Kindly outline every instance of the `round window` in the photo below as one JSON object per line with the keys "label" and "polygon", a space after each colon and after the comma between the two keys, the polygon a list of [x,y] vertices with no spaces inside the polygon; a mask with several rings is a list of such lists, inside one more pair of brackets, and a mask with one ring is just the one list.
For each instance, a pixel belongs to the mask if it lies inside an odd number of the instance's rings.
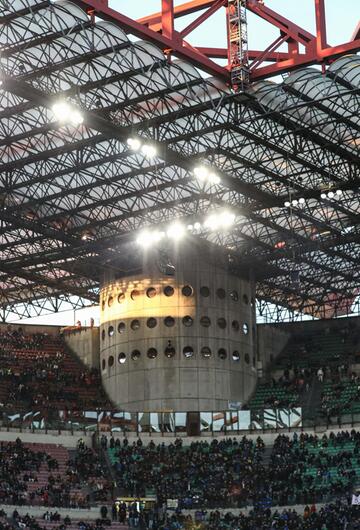
{"label": "round window", "polygon": [[105,300],[102,300],[102,310],[106,309],[105,308]]}
{"label": "round window", "polygon": [[114,299],[112,295],[108,298],[108,306],[111,307],[113,303]]}
{"label": "round window", "polygon": [[238,330],[239,332],[240,327],[239,322],[237,320],[233,320],[232,323],[232,329],[237,332]]}
{"label": "round window", "polygon": [[140,296],[140,292],[137,290],[133,290],[131,293],[131,299],[134,300],[138,297]]}
{"label": "round window", "polygon": [[118,361],[120,364],[124,364],[126,361],[126,354],[124,352],[120,352],[122,353],[119,353],[118,357]]}
{"label": "round window", "polygon": [[201,355],[205,358],[210,358],[211,356],[211,349],[208,347],[203,347],[201,350]]}
{"label": "round window", "polygon": [[247,352],[244,356],[245,363],[248,364],[250,363],[250,357],[248,353]]}
{"label": "round window", "polygon": [[157,350],[154,348],[149,348],[147,352],[147,354],[148,358],[152,359],[156,358],[157,354]]}
{"label": "round window", "polygon": [[248,334],[249,328],[247,323],[244,323],[242,327],[243,332],[246,336]]}
{"label": "round window", "polygon": [[164,323],[166,327],[173,327],[175,324],[175,319],[173,317],[169,316],[164,319]]}
{"label": "round window", "polygon": [[201,326],[206,327],[210,327],[211,323],[211,321],[209,317],[207,316],[203,316],[202,318],[201,316],[200,322]]}
{"label": "round window", "polygon": [[192,347],[190,346],[185,346],[183,349],[183,354],[185,358],[190,358],[194,356],[194,351]]}
{"label": "round window", "polygon": [[232,301],[237,302],[239,300],[239,296],[237,291],[235,290],[234,290],[230,292],[230,296],[231,300],[234,300]]}
{"label": "round window", "polygon": [[244,294],[242,298],[244,303],[247,305],[249,304],[249,299],[247,295],[248,294]]}
{"label": "round window", "polygon": [[102,361],[102,370],[105,370],[106,366],[106,362],[104,358]]}
{"label": "round window", "polygon": [[172,341],[168,341],[168,344],[166,348],[165,349],[164,353],[167,358],[171,358],[175,356],[175,349],[171,342]]}
{"label": "round window", "polygon": [[117,298],[119,304],[120,302],[120,304],[123,303],[125,300],[125,295],[124,293],[120,293]]}
{"label": "round window", "polygon": [[151,287],[147,289],[146,293],[148,298],[154,298],[156,295],[156,289],[153,287]]}
{"label": "round window", "polygon": [[110,336],[111,338],[114,334],[114,328],[113,326],[109,326],[108,331],[109,338]]}
{"label": "round window", "polygon": [[193,324],[193,320],[191,316],[187,315],[183,317],[182,321],[183,325],[187,327],[191,327]]}
{"label": "round window", "polygon": [[233,350],[232,357],[233,361],[237,361],[236,362],[240,360],[240,354],[239,352],[235,350],[234,352]]}
{"label": "round window", "polygon": [[114,365],[114,357],[111,355],[108,360],[108,366],[111,367]]}
{"label": "round window", "polygon": [[141,354],[139,350],[136,349],[132,351],[131,356],[132,360],[136,361],[137,360],[140,358]]}
{"label": "round window", "polygon": [[227,324],[225,319],[221,317],[222,318],[218,318],[217,323],[220,329],[225,329],[227,325]]}
{"label": "round window", "polygon": [[226,359],[227,355],[227,353],[225,349],[224,348],[220,348],[218,351],[218,357],[223,360]]}
{"label": "round window", "polygon": [[209,297],[210,293],[210,291],[208,287],[207,286],[204,286],[200,287],[200,292],[201,296],[205,297]]}
{"label": "round window", "polygon": [[125,322],[120,322],[118,325],[118,332],[121,334],[125,332],[126,326]]}
{"label": "round window", "polygon": [[147,327],[152,329],[156,327],[157,323],[157,322],[156,318],[152,317],[151,317],[147,319]]}
{"label": "round window", "polygon": [[217,297],[220,299],[225,299],[226,294],[224,289],[222,288],[218,288],[216,292],[217,293]]}
{"label": "round window", "polygon": [[189,285],[184,285],[182,289],[182,295],[186,297],[188,297],[192,296],[193,292],[193,288]]}
{"label": "round window", "polygon": [[101,334],[102,340],[105,340],[106,333],[104,329],[103,329]]}
{"label": "round window", "polygon": [[131,326],[130,324],[131,329],[135,331],[139,329],[140,327],[140,321],[138,319],[134,319],[133,321],[132,319]]}
{"label": "round window", "polygon": [[169,285],[164,288],[164,292],[165,296],[169,297],[172,296],[173,296],[174,292],[174,288],[171,286]]}

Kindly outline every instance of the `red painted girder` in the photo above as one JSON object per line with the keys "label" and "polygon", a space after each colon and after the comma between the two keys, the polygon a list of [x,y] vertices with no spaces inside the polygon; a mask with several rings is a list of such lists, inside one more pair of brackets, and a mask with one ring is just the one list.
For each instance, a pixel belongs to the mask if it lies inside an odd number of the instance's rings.
{"label": "red painted girder", "polygon": [[360,38],[360,21],[359,21],[352,35],[351,40],[353,41]]}
{"label": "red painted girder", "polygon": [[112,9],[99,0],[71,0],[76,4],[85,10],[94,9],[97,17],[110,21],[117,25],[127,33],[133,34],[139,38],[152,43],[165,52],[170,52],[211,75],[216,76],[226,81],[229,81],[229,73],[227,70],[193,48],[182,42],[177,32],[175,31],[172,39],[164,36],[152,30],[146,26]]}
{"label": "red painted girder", "polygon": [[212,6],[205,11],[185,28],[180,31],[180,35],[184,38],[198,27],[217,11],[227,3],[227,0],[216,0],[212,5]]}
{"label": "red painted girder", "polygon": [[319,51],[318,55],[316,52],[297,55],[290,59],[278,62],[274,64],[256,69],[251,72],[251,79],[253,81],[266,78],[288,72],[297,68],[314,64],[316,64],[322,61],[328,61],[348,53],[354,53],[360,50],[360,39],[356,39],[355,41],[332,47],[328,47]]}
{"label": "red painted girder", "polygon": [[[212,58],[227,59],[228,55],[228,51],[227,48],[205,47],[197,47],[197,50],[201,53],[207,56]],[[289,59],[289,54],[286,52],[282,52],[274,51],[268,53],[265,60],[271,62],[284,60]],[[249,60],[255,60],[259,58],[264,52],[261,50],[249,50],[248,52]]]}
{"label": "red painted girder", "polygon": [[[316,37],[304,29],[267,7],[258,2],[258,0],[248,0],[247,8],[251,11],[272,24],[305,46],[309,44],[309,42],[314,41]],[[217,1],[215,0],[194,0],[174,7],[174,18],[178,18],[210,7]],[[139,19],[138,22],[150,26],[155,30],[160,31],[161,29],[161,12]]]}

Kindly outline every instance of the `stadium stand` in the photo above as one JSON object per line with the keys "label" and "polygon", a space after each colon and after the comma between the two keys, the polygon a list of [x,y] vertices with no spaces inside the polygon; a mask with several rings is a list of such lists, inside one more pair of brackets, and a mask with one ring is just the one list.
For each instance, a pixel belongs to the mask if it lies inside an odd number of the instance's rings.
{"label": "stadium stand", "polygon": [[9,409],[27,409],[34,407],[42,409],[83,410],[111,406],[102,388],[99,372],[95,370],[88,370],[75,355],[71,353],[61,338],[39,333],[24,335],[20,329],[0,333],[0,400],[3,407]]}

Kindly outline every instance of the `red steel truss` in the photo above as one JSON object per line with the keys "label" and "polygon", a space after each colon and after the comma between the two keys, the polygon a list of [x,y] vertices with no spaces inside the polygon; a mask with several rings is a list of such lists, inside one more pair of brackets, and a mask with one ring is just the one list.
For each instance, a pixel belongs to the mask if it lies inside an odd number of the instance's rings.
{"label": "red steel truss", "polygon": [[[210,74],[230,81],[229,67],[224,67],[216,63],[215,59],[229,59],[229,46],[223,48],[203,47],[196,47],[186,42],[186,37],[222,7],[226,13],[228,6],[228,0],[193,0],[174,7],[174,0],[161,0],[161,11],[138,20],[134,20],[110,8],[107,0],[74,0],[78,5],[102,18],[113,21],[126,31],[153,43],[162,49],[165,54],[178,56]],[[327,43],[326,30],[326,18],[324,0],[314,0],[316,23],[316,35],[313,34],[266,6],[263,0],[247,0],[247,9],[279,30],[279,37],[264,50],[248,50],[248,56],[250,63],[250,80],[256,80],[266,78],[293,70],[297,68],[319,63],[324,67],[339,56],[360,50],[360,31],[358,25],[349,41],[341,45],[331,46]],[[199,14],[189,25],[180,31],[175,28],[176,19],[195,13]],[[279,50],[284,43],[287,47],[287,51]],[[224,24],[228,23],[224,16]],[[303,51],[299,51],[301,44]]]}

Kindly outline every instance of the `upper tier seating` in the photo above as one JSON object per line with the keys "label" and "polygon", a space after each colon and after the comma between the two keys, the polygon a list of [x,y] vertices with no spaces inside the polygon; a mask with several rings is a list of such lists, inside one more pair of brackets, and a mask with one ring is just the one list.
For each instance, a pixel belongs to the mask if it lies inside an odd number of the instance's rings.
{"label": "upper tier seating", "polygon": [[0,402],[5,409],[23,409],[30,408],[54,410],[82,410],[107,407],[111,406],[101,386],[101,381],[98,371],[86,369],[78,359],[69,352],[61,338],[43,334],[25,335],[18,331],[0,332]]}

